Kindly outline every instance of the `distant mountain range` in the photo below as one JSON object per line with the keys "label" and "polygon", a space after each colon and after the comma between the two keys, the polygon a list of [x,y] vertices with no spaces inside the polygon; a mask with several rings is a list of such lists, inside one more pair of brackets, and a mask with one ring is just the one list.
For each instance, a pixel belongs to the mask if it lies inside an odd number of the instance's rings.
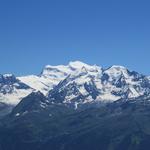
{"label": "distant mountain range", "polygon": [[130,70],[122,66],[112,66],[106,69],[103,68],[96,65],[89,65],[79,61],[74,61],[65,66],[64,65],[54,66],[47,65],[39,75],[32,75],[20,77],[16,77],[11,74],[0,75],[0,150],[72,150],[143,150],[147,150],[146,147],[150,145],[148,141],[150,140],[150,77]]}
{"label": "distant mountain range", "polygon": [[[134,71],[130,71],[126,68],[121,66],[113,66],[107,69],[103,69],[103,68],[95,65],[91,66],[79,61],[71,62],[66,66],[62,65],[57,66],[53,66],[47,65],[45,67],[40,75],[32,75],[20,77],[16,77],[11,74],[0,75],[0,102],[2,102],[11,105],[15,105],[19,103],[21,99],[25,97],[34,91],[39,91],[45,95],[53,99],[54,102],[60,101],[67,104],[73,103],[75,106],[87,103],[112,102],[118,100],[122,98],[130,99],[131,98],[135,98],[150,93],[150,78]],[[55,94],[60,97],[55,99],[55,98]],[[79,99],[76,97],[80,97]]]}

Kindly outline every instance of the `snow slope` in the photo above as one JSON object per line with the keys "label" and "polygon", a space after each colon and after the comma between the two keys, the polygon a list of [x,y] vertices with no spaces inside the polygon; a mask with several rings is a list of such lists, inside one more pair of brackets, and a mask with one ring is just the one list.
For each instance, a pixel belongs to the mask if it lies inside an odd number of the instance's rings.
{"label": "snow slope", "polygon": [[25,84],[16,78],[14,75],[10,74],[3,74],[5,75],[0,75],[0,102],[2,102],[6,104],[13,105],[14,105],[18,104],[21,99],[25,97],[33,91],[33,89],[29,86]]}

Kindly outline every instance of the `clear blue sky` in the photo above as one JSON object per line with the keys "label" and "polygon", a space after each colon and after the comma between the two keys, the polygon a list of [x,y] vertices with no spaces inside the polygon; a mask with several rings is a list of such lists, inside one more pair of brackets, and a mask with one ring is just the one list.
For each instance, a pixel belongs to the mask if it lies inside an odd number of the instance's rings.
{"label": "clear blue sky", "polygon": [[40,73],[43,66],[49,64],[53,65],[62,64],[66,64],[72,60],[80,60],[90,64],[97,64],[106,67],[113,65],[122,65],[134,70],[138,71],[141,73],[150,75],[150,0],[72,0],[1,0],[0,3],[0,73],[13,73],[17,75],[36,74]]}

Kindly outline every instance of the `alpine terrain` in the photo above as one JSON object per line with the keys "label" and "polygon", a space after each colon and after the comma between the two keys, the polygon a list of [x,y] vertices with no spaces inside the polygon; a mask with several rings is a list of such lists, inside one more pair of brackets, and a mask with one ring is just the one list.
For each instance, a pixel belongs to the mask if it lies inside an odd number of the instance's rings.
{"label": "alpine terrain", "polygon": [[0,150],[84,150],[147,150],[150,145],[150,77],[128,69],[122,66],[112,66],[106,69],[96,65],[89,65],[79,61],[74,61],[65,66],[65,65],[52,66],[50,65],[45,66],[39,75],[31,75],[19,77],[9,74],[0,75]]}

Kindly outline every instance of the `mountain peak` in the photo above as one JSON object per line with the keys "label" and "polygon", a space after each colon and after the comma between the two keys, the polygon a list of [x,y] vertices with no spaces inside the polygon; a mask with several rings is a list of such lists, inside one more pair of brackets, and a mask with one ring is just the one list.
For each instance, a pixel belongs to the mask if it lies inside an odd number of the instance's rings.
{"label": "mountain peak", "polygon": [[99,68],[102,68],[96,65],[91,65],[84,63],[80,61],[72,61],[68,63],[70,64],[68,66],[75,69],[79,69],[86,68],[88,70],[93,70],[94,69],[95,70]]}
{"label": "mountain peak", "polygon": [[68,65],[53,65],[55,66],[51,65],[47,65],[43,68],[46,69],[51,69],[55,68],[62,69],[70,67],[76,68],[89,67],[91,66],[87,64],[80,61],[70,61]]}
{"label": "mountain peak", "polygon": [[127,78],[129,77],[129,73],[128,75],[129,72],[127,68],[123,66],[115,65],[114,65],[110,67],[103,72],[107,73],[109,76],[114,77],[120,77],[122,75]]}
{"label": "mountain peak", "polygon": [[114,65],[110,67],[111,69],[122,70],[127,70],[127,68],[123,66],[118,65]]}
{"label": "mountain peak", "polygon": [[41,76],[47,77],[52,79],[55,80],[59,80],[59,81],[64,79],[70,74],[76,74],[78,72],[82,72],[84,71],[94,73],[101,72],[101,67],[95,66],[97,65],[89,65],[80,61],[72,61],[67,65],[58,65],[56,66],[46,65],[43,70],[41,74]]}
{"label": "mountain peak", "polygon": [[79,68],[85,67],[89,67],[90,65],[87,64],[80,61],[71,61],[70,63],[69,61],[69,66]]}
{"label": "mountain peak", "polygon": [[12,74],[3,74],[5,75],[0,75],[0,83],[13,83],[17,81],[16,77]]}
{"label": "mountain peak", "polygon": [[10,77],[14,77],[14,75],[12,74],[3,74],[3,77],[9,78]]}

